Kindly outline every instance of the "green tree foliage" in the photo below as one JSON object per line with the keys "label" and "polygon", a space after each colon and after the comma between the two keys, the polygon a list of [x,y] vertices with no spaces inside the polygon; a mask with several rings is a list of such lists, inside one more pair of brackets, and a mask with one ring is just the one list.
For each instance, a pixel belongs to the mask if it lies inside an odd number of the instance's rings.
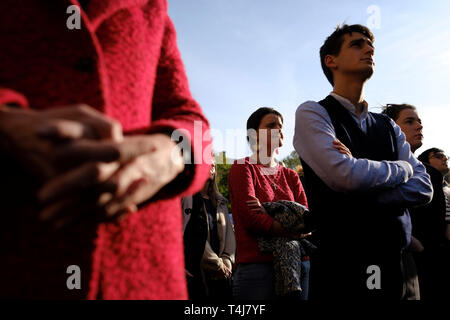
{"label": "green tree foliage", "polygon": [[229,201],[228,204],[228,208],[231,213],[230,198],[228,187],[228,177],[231,166],[231,164],[217,164],[217,182],[220,193]]}
{"label": "green tree foliage", "polygon": [[301,164],[300,160],[296,151],[292,151],[288,156],[281,160],[284,164],[287,167],[291,169],[296,170],[299,168],[297,167],[302,165]]}

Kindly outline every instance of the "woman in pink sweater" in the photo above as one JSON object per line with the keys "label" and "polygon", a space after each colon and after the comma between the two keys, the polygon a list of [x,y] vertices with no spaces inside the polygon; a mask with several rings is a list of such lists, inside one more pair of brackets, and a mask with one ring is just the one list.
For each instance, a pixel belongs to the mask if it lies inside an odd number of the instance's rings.
{"label": "woman in pink sweater", "polygon": [[271,108],[259,108],[249,118],[247,122],[247,138],[253,153],[250,157],[236,160],[229,173],[229,186],[231,205],[234,223],[237,249],[237,268],[234,276],[233,295],[238,299],[274,299],[274,284],[273,257],[271,253],[261,252],[258,246],[257,237],[268,235],[298,239],[303,235],[289,233],[276,221],[266,213],[260,203],[284,200],[294,201],[307,206],[307,201],[305,193],[299,178],[296,172],[279,164],[275,157],[277,150],[283,143],[283,135],[282,131],[283,119],[282,114]]}

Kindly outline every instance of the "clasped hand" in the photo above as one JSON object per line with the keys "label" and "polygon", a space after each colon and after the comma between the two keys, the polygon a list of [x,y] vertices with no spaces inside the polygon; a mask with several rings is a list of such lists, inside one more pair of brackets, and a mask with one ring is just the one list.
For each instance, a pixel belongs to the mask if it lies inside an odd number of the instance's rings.
{"label": "clasped hand", "polygon": [[31,173],[39,175],[43,182],[37,196],[42,208],[39,214],[40,219],[51,223],[58,228],[80,219],[86,218],[86,214],[95,212],[97,218],[101,221],[121,218],[125,214],[137,210],[138,205],[150,199],[184,169],[181,153],[175,143],[166,134],[123,136],[120,124],[89,107],[76,105],[44,111],[38,111],[8,108],[0,108],[0,132],[3,142],[1,148],[21,162]]}

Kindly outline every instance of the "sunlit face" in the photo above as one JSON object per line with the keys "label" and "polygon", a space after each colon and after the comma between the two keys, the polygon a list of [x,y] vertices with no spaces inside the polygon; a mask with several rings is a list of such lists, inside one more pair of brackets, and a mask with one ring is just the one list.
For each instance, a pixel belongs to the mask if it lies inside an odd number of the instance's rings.
{"label": "sunlit face", "polygon": [[212,161],[211,167],[210,170],[210,177],[208,177],[212,180],[214,178],[216,171],[216,165],[215,161]]}
{"label": "sunlit face", "polygon": [[265,150],[272,152],[283,145],[283,137],[282,128],[283,124],[280,116],[273,114],[266,114],[262,119],[258,129],[258,143],[261,147],[266,148]]}
{"label": "sunlit face", "polygon": [[429,162],[431,166],[432,166],[444,175],[448,173],[449,172],[448,163],[448,157],[442,152],[432,152],[429,156]]}
{"label": "sunlit face", "polygon": [[360,76],[365,80],[372,76],[374,69],[374,62],[373,58],[374,54],[374,47],[371,40],[359,32],[353,32],[350,34],[344,34],[343,36],[344,40],[341,46],[338,56],[328,55],[325,60],[327,66],[333,71],[334,77],[336,77],[336,73],[347,74],[356,74]]}
{"label": "sunlit face", "polygon": [[411,145],[411,151],[414,152],[422,146],[422,142],[423,138],[422,129],[423,129],[422,122],[417,113],[416,109],[405,109],[400,111],[398,118],[396,122],[400,127],[406,137],[407,142]]}

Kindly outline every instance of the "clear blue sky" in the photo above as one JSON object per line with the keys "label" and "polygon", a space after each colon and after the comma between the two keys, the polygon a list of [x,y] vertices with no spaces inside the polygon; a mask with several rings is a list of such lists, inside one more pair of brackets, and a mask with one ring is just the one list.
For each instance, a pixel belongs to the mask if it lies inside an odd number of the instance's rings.
{"label": "clear blue sky", "polygon": [[370,111],[381,112],[381,106],[387,103],[409,103],[417,106],[424,125],[424,145],[418,150],[417,155],[429,147],[439,147],[450,153],[449,117],[450,67],[450,1],[332,1],[320,1],[284,0],[276,2],[272,0],[169,0],[169,13],[177,29],[178,43],[185,65],[194,98],[200,103],[214,130],[213,137],[220,133],[224,139],[217,138],[214,142],[214,151],[226,150],[229,157],[234,158],[244,157],[249,154],[244,135],[236,136],[237,131],[244,133],[247,118],[258,106],[271,106],[280,111],[285,119],[284,128],[285,144],[280,150],[280,159],[293,151],[294,118],[296,107],[306,100],[322,100],[332,89],[321,70],[318,51],[324,40],[339,23],[370,25],[375,36],[375,73],[367,83],[365,90],[365,98],[369,103]]}

